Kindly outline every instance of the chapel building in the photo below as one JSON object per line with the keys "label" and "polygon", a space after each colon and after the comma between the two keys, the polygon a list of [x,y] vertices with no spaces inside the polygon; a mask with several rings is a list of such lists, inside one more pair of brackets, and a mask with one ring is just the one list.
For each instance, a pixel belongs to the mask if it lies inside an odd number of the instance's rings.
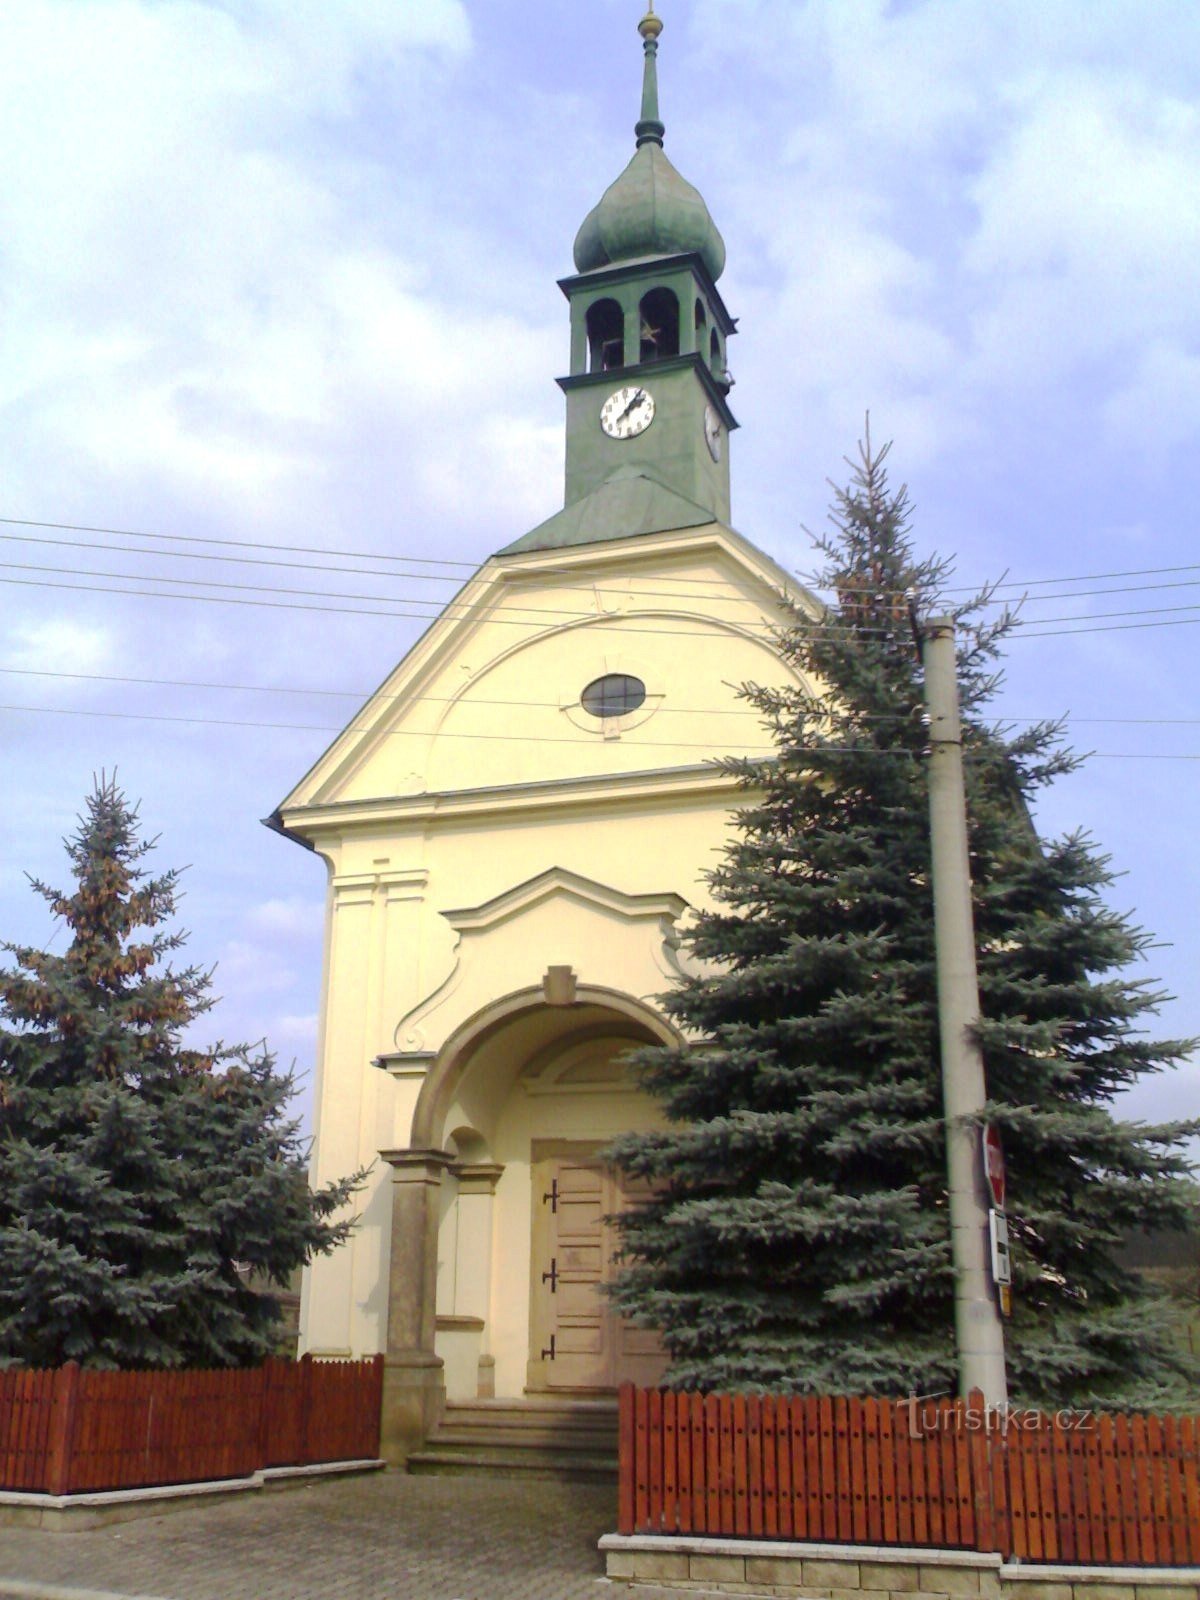
{"label": "chapel building", "polygon": [[633,1197],[598,1154],[616,1133],[653,1126],[658,1115],[624,1062],[632,1047],[679,1038],[660,1001],[681,971],[680,930],[707,895],[704,873],[717,862],[741,793],[711,762],[726,753],[768,754],[770,741],[736,686],[795,682],[771,643],[787,596],[805,607],[816,603],[730,525],[730,385],[726,348],[737,327],[718,290],[726,249],[704,201],[664,154],[656,73],[660,18],[643,18],[644,86],[634,157],[583,222],[574,245],[575,273],[561,281],[570,326],[564,509],[490,556],[279,808],[271,824],[324,857],[328,879],[313,1165],[316,1184],[375,1162],[351,1242],[305,1272],[300,1349],[324,1356],[385,1352],[384,1451],[398,1461],[428,1434],[447,1399],[606,1394],[625,1378],[654,1382],[664,1366],[656,1334],[621,1322],[600,1292],[616,1246],[609,1218]]}

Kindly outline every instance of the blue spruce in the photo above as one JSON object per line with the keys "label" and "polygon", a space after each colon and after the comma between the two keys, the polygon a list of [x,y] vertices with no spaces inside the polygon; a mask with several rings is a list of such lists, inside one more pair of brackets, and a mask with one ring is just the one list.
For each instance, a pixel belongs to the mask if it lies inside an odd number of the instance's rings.
{"label": "blue spruce", "polygon": [[797,607],[779,646],[804,688],[743,690],[774,736],[773,759],[723,761],[745,790],[733,841],[709,880],[717,908],[698,916],[689,947],[705,972],[664,997],[667,1011],[695,1042],[639,1053],[640,1078],[665,1111],[666,1130],[623,1136],[610,1152],[619,1168],[655,1184],[655,1199],[623,1218],[624,1262],[613,1293],[624,1314],[661,1330],[676,1387],[888,1395],[953,1391],[956,1375],[932,922],[923,693],[909,606],[958,615],[977,938],[989,1114],[1007,1143],[1015,1312],[1007,1330],[1011,1393],[1027,1403],[1172,1404],[1195,1392],[1196,1371],[1141,1279],[1117,1263],[1117,1248],[1131,1230],[1186,1227],[1195,1213],[1185,1146],[1197,1125],[1142,1126],[1114,1116],[1114,1099],[1141,1076],[1182,1059],[1188,1041],[1151,1041],[1142,1029],[1164,997],[1131,969],[1148,937],[1103,902],[1113,874],[1085,835],[1042,842],[1031,817],[1038,791],[1076,764],[1049,723],[1010,734],[985,721],[999,645],[1014,619],[976,623],[981,597],[955,609],[940,595],[946,564],[913,555],[906,493],[888,490],[885,458],[866,443],[823,539],[817,586],[837,598],[826,610]]}

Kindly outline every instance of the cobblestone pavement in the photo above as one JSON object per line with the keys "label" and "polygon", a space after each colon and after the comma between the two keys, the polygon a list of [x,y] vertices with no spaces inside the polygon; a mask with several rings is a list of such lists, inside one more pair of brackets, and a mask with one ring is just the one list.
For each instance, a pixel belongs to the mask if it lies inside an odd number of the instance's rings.
{"label": "cobblestone pavement", "polygon": [[603,1600],[629,1591],[606,1582],[596,1540],[616,1526],[615,1488],[477,1477],[415,1477],[385,1472],[279,1492],[254,1494],[80,1533],[0,1527],[0,1600],[73,1589],[163,1600],[584,1600]]}

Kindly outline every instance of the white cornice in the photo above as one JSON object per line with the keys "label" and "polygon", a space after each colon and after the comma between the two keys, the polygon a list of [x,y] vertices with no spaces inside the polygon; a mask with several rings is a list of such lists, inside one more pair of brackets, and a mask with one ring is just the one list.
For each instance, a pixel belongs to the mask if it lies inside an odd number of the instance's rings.
{"label": "white cornice", "polygon": [[463,790],[310,805],[285,809],[280,817],[288,833],[312,840],[323,835],[397,825],[416,828],[445,820],[459,820],[551,810],[592,810],[649,803],[661,796],[675,801],[714,796],[730,797],[743,791],[737,780],[709,765],[693,766],[581,778],[570,778]]}

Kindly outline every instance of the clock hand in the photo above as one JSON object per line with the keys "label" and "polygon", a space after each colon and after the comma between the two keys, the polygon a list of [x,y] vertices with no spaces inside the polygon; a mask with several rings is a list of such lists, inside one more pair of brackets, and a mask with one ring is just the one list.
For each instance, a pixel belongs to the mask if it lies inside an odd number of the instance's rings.
{"label": "clock hand", "polygon": [[618,419],[619,423],[629,416],[631,412],[641,407],[644,403],[647,397],[645,390],[642,389],[631,399]]}

